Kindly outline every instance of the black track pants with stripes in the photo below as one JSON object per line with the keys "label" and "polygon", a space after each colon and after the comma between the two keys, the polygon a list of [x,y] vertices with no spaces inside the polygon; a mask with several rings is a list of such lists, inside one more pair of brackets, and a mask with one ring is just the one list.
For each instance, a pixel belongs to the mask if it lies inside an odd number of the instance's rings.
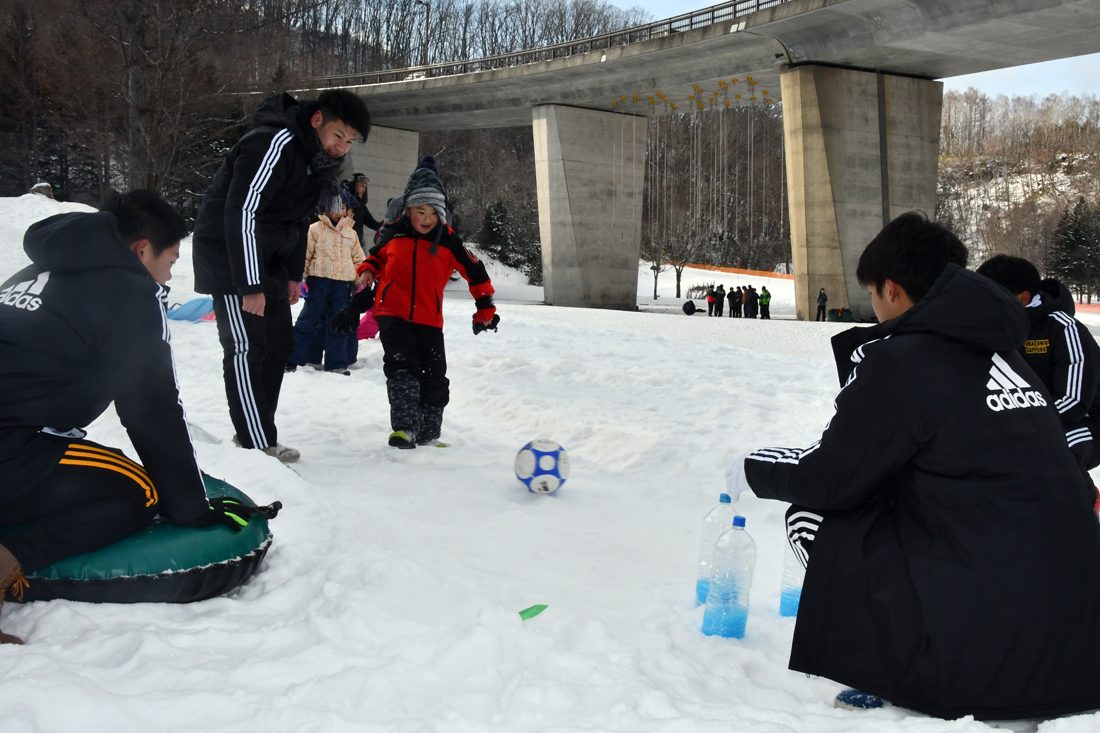
{"label": "black track pants with stripes", "polygon": [[214,295],[214,308],[219,338],[223,351],[223,373],[230,416],[241,444],[247,448],[263,448],[275,445],[278,441],[275,418],[285,367],[294,347],[293,329],[289,301],[267,299],[263,317],[242,311],[240,295]]}
{"label": "black track pants with stripes", "polygon": [[30,572],[71,556],[92,551],[119,541],[151,524],[156,511],[157,496],[155,488],[141,465],[125,456],[121,451],[84,440],[71,441],[55,469],[13,498],[0,501],[0,541],[20,562],[25,572]]}

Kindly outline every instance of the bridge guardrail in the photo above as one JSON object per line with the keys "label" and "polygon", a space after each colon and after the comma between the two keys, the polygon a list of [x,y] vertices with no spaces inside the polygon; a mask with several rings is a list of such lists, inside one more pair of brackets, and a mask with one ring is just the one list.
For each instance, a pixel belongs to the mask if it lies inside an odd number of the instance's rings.
{"label": "bridge guardrail", "polygon": [[352,74],[334,75],[304,80],[298,83],[312,88],[377,84],[471,73],[499,69],[568,57],[649,40],[729,21],[762,10],[788,3],[793,0],[734,0],[645,25],[560,44],[463,61],[456,61]]}

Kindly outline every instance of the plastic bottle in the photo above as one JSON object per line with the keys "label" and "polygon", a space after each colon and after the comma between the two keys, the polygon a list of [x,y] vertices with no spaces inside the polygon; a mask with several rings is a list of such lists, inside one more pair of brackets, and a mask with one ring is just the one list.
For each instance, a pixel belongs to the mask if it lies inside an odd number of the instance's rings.
{"label": "plastic bottle", "polygon": [[715,545],[712,576],[709,587],[701,631],[706,635],[716,635],[729,638],[743,638],[747,622],[750,590],[756,555],[756,545],[745,529],[745,517],[735,516],[732,521],[732,528],[721,535]]}
{"label": "plastic bottle", "polygon": [[734,513],[730,496],[723,492],[719,497],[719,504],[707,513],[702,520],[702,525],[696,587],[696,606],[705,603],[712,570],[712,563],[715,544],[720,535],[729,529]]}
{"label": "plastic bottle", "polygon": [[797,615],[805,573],[805,569],[796,556],[788,542],[784,555],[784,562],[780,600],[780,615],[786,617],[793,617]]}

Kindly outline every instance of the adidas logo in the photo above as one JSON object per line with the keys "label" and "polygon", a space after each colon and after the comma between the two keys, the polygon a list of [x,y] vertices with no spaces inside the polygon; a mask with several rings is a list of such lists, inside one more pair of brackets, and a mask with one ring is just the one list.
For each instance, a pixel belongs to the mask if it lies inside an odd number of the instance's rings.
{"label": "adidas logo", "polygon": [[1006,361],[998,355],[994,354],[990,371],[990,378],[986,386],[993,394],[986,396],[986,404],[992,411],[997,412],[1020,408],[1043,406],[1048,405],[1045,399],[1039,391],[1031,389],[1031,385],[1012,369]]}
{"label": "adidas logo", "polygon": [[0,305],[6,305],[29,311],[36,311],[41,305],[41,299],[38,297],[42,292],[49,278],[50,272],[43,272],[33,280],[17,283],[0,290]]}

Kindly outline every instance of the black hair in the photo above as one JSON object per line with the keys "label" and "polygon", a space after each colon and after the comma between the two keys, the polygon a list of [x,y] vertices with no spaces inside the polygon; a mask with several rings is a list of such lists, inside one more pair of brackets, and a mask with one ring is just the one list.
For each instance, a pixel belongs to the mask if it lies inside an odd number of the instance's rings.
{"label": "black hair", "polygon": [[856,272],[858,282],[863,286],[874,286],[879,293],[888,278],[902,287],[914,304],[925,295],[948,264],[955,264],[965,268],[968,256],[967,248],[949,229],[928,219],[922,212],[908,212],[899,216],[885,226],[865,248],[859,259]]}
{"label": "black hair", "polygon": [[327,122],[339,120],[359,132],[361,141],[365,142],[369,135],[371,127],[371,119],[369,111],[363,99],[352,92],[345,89],[331,89],[321,93],[317,100],[317,104],[322,114],[322,121]]}
{"label": "black hair", "polygon": [[1041,278],[1038,270],[1034,264],[1024,258],[1000,254],[987,259],[975,272],[992,280],[1005,288],[1015,295],[1025,291],[1030,292],[1033,296],[1041,290]]}
{"label": "black hair", "polygon": [[154,191],[138,189],[125,193],[111,192],[101,204],[100,209],[113,214],[116,220],[116,227],[128,246],[141,239],[148,239],[158,257],[164,250],[180,242],[187,234],[187,227],[183,218]]}

